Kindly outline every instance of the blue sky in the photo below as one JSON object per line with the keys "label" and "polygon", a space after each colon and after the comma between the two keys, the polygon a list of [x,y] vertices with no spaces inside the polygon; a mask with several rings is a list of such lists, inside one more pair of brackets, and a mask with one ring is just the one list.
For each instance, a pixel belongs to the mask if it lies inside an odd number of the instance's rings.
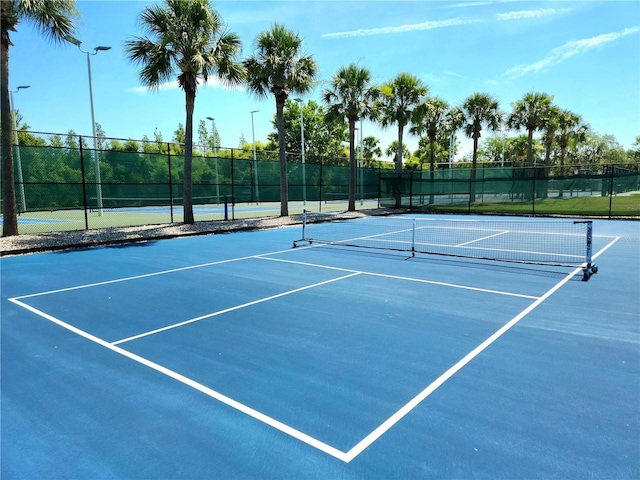
{"label": "blue sky", "polygon": [[[640,133],[640,1],[512,1],[508,0],[386,1],[305,1],[255,1],[229,0],[212,2],[230,28],[243,39],[243,58],[253,53],[255,36],[277,22],[301,34],[306,54],[313,55],[319,67],[321,80],[317,88],[305,98],[320,101],[322,88],[341,66],[354,62],[369,69],[377,83],[388,81],[401,72],[413,73],[427,84],[431,94],[456,105],[475,92],[489,93],[498,98],[504,111],[529,91],[545,92],[554,96],[556,105],[581,115],[597,134],[612,134],[627,149]],[[124,41],[143,33],[137,21],[142,8],[151,2],[133,1],[76,1],[81,14],[76,35],[86,51],[100,45],[113,47],[91,58],[95,115],[108,137],[141,139],[144,134],[152,138],[156,127],[168,141],[179,124],[185,122],[184,93],[171,84],[154,93],[140,87],[138,67],[125,58]],[[34,131],[65,133],[70,129],[87,136],[92,133],[86,56],[71,44],[51,45],[25,21],[11,36],[14,45],[10,51],[10,89],[29,84],[31,88],[14,93],[15,106]],[[251,142],[251,111],[255,109],[255,133],[257,141],[265,141],[275,112],[275,99],[258,100],[243,89],[228,90],[212,82],[198,89],[193,123],[210,116],[215,118],[223,147],[237,147],[241,135]],[[384,130],[365,122],[364,134],[378,136],[384,149],[398,136],[394,128]],[[405,136],[405,142],[413,151],[417,146],[417,137]],[[461,154],[469,150],[469,142],[462,142]]]}

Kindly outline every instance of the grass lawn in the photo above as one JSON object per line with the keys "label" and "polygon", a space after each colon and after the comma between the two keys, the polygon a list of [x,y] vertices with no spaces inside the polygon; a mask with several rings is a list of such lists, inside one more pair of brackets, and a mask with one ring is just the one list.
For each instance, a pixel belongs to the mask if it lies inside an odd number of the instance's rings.
{"label": "grass lawn", "polygon": [[640,193],[622,196],[606,197],[567,197],[560,199],[555,199],[536,200],[535,204],[531,202],[491,203],[477,203],[470,206],[466,203],[442,205],[433,205],[429,207],[429,211],[446,212],[494,213],[519,214],[554,214],[584,216],[608,216],[610,207],[612,216],[640,216]]}

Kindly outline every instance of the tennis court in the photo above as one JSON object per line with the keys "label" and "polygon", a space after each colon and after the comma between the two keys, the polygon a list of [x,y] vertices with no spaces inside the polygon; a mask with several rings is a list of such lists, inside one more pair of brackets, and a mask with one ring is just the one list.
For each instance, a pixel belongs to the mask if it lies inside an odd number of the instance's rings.
{"label": "tennis court", "polygon": [[[638,222],[594,220],[592,224],[562,219],[435,217],[418,215],[346,220],[260,231],[195,237],[2,258],[2,467],[2,478],[545,478],[636,478],[640,469],[640,234]],[[585,258],[599,269],[584,282]]]}

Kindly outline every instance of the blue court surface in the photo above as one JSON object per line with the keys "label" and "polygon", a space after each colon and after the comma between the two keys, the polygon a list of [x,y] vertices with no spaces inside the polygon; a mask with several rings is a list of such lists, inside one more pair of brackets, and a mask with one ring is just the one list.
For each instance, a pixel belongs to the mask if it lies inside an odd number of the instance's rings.
{"label": "blue court surface", "polygon": [[[640,227],[639,222],[593,220],[593,260],[600,271],[584,282],[580,268],[520,264],[305,243],[291,247],[301,236],[301,227],[184,238],[1,258],[1,477],[8,479],[197,479],[636,478],[640,475]],[[497,234],[480,231],[456,245],[468,247],[508,235],[502,226]],[[337,222],[308,225],[310,235],[332,234],[350,223]]]}
{"label": "blue court surface", "polygon": [[[33,218],[18,216],[17,220],[19,225],[47,224],[48,223],[68,223],[70,220],[57,219],[37,218]],[[3,217],[0,217],[0,225],[3,225]]]}

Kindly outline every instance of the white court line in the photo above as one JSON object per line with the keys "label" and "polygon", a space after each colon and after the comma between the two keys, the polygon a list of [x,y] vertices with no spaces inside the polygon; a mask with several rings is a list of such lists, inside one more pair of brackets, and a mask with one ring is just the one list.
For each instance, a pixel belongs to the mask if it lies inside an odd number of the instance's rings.
{"label": "white court line", "polygon": [[302,291],[338,281],[358,275],[358,271],[353,273],[321,282],[294,289],[267,297],[259,299],[239,305],[191,319],[139,334],[110,343],[116,345],[148,336],[196,322],[213,317],[261,303]]}
{"label": "white court line", "polygon": [[423,245],[445,247],[453,248],[456,247],[460,247],[466,249],[485,251],[492,251],[514,253],[521,253],[542,256],[563,257],[567,257],[579,259],[584,259],[585,255],[568,254],[555,252],[547,252],[523,250],[514,249],[494,248],[467,246],[463,244],[459,245],[455,245],[423,242],[414,242],[418,245]]}
{"label": "white court line", "polygon": [[[450,368],[378,427],[346,453],[348,463],[373,443],[418,405],[489,346],[564,285],[576,275],[582,272],[582,266],[574,270],[519,314],[512,319]],[[595,259],[620,239],[617,237],[592,257]]]}
{"label": "white court line", "polygon": [[16,298],[11,298],[10,301],[64,328],[104,347],[167,376],[201,392],[229,406],[294,438],[345,462],[346,460],[345,453],[329,445],[266,415],[224,395],[189,378],[152,361],[123,349],[73,326],[24,303]]}
{"label": "white court line", "polygon": [[[158,364],[130,352],[77,328],[20,301],[22,297],[8,298],[11,302],[24,308],[52,322],[108,349],[146,366],[197,390],[288,435],[344,462],[349,463],[397,423],[432,393],[441,386],[496,340],[565,284],[574,276],[582,271],[581,266],[570,273],[542,296],[483,342],[449,369],[347,452],[342,451],[230,398],[191,379]],[[598,257],[621,238],[616,236],[613,241],[608,244],[592,257],[594,260]]]}
{"label": "white court line", "polygon": [[267,257],[260,257],[261,260],[295,264],[300,265],[340,271],[351,272],[364,275],[381,277],[442,286],[453,288],[476,291],[487,293],[532,299],[536,299],[540,297],[528,295],[482,288],[436,281],[420,279],[409,277],[399,276],[366,271],[356,270],[337,267],[328,266],[306,262]]}
{"label": "white court line", "polygon": [[455,247],[459,247],[467,245],[472,243],[477,242],[491,238],[509,233],[511,233],[508,231],[501,231],[501,232],[490,235],[476,239],[455,245],[453,246]]}
{"label": "white court line", "polygon": [[[202,268],[245,260],[260,258],[263,256],[274,255],[288,252],[292,249],[287,249],[261,254],[222,260],[195,265],[182,267],[133,276],[120,278],[116,279],[64,288],[48,291],[24,295],[15,297],[17,299],[22,299],[53,294],[111,284],[123,282],[167,274],[195,269]],[[310,246],[296,247],[300,250],[310,248]]]}

